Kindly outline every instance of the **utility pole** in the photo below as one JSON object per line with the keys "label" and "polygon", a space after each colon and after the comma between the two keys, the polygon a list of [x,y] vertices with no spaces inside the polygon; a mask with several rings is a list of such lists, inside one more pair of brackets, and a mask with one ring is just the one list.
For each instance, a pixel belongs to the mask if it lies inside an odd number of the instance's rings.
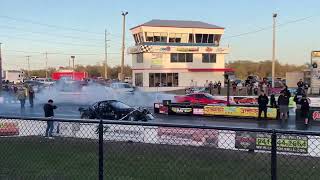
{"label": "utility pole", "polygon": [[73,80],[75,80],[74,74],[75,70],[75,56],[71,56],[72,62],[72,66],[73,72],[72,70],[73,74],[72,72],[73,76]]}
{"label": "utility pole", "polygon": [[272,86],[274,89],[275,85],[275,54],[276,38],[276,19],[277,15],[275,12],[273,15],[273,34],[272,49]]}
{"label": "utility pole", "polygon": [[28,71],[27,75],[30,79],[30,56],[26,56],[27,60],[28,67]]}
{"label": "utility pole", "polygon": [[104,71],[104,76],[106,80],[108,77],[108,65],[107,62],[108,64],[107,54],[107,50],[108,46],[107,42],[111,40],[108,40],[107,37],[107,31],[105,28],[105,56]]}
{"label": "utility pole", "polygon": [[123,25],[122,29],[123,27],[122,32],[123,30],[122,34],[123,32],[122,37],[122,52],[121,56],[122,54],[121,59],[121,73],[120,77],[122,82],[124,81],[124,61],[125,45],[125,28],[126,14],[127,16],[128,12],[122,12],[123,20]]}
{"label": "utility pole", "polygon": [[48,79],[48,59],[47,54],[48,54],[46,51],[45,56],[45,61],[46,75],[46,79]]}
{"label": "utility pole", "polygon": [[0,43],[0,94],[2,91],[2,77],[3,79],[2,74],[2,54],[1,47],[2,43]]}

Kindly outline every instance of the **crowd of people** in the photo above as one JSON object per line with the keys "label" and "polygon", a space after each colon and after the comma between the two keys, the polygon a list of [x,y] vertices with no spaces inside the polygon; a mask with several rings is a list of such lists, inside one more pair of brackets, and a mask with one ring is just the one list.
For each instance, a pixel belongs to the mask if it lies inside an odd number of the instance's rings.
{"label": "crowd of people", "polygon": [[[297,90],[293,100],[295,101],[297,106],[297,110],[300,111],[301,118],[305,119],[304,120],[305,125],[308,125],[309,121],[308,122],[310,106],[311,101],[310,100],[307,96],[307,91],[305,87],[305,83],[301,80],[297,83]],[[291,94],[286,85],[285,86],[281,91],[277,101],[276,102],[275,95],[271,93],[270,100],[270,107],[279,109],[279,119],[282,120],[288,120],[289,114],[289,103],[291,96]],[[261,118],[262,111],[264,114],[264,118],[267,118],[267,107],[269,103],[269,99],[267,94],[266,94],[264,90],[261,90],[261,92],[258,98],[259,111],[258,114],[258,119],[262,119]]]}
{"label": "crowd of people", "polygon": [[21,110],[22,109],[26,108],[25,107],[26,102],[28,99],[31,109],[34,105],[35,92],[33,88],[33,87],[27,84],[17,84],[19,85],[9,83],[5,83],[3,86],[3,92],[9,100],[19,100],[21,106]]}

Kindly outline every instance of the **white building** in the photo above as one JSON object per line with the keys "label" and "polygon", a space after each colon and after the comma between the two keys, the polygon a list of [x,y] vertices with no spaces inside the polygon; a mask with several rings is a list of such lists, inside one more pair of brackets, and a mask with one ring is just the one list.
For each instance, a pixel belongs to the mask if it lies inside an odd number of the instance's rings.
{"label": "white building", "polygon": [[133,76],[133,84],[136,86],[148,91],[168,91],[190,87],[192,79],[194,85],[199,86],[204,86],[206,80],[213,81],[221,81],[224,85],[224,72],[232,70],[225,68],[225,62],[224,58],[225,54],[229,53],[229,48],[219,47],[221,37],[224,32],[224,28],[217,26],[197,21],[154,20],[148,22],[137,26],[131,29],[136,45],[128,49],[128,53],[132,54]]}
{"label": "white building", "polygon": [[13,70],[5,70],[7,71],[3,71],[3,78],[6,82],[7,81],[14,83],[18,83],[23,82],[24,78],[24,73],[23,71]]}

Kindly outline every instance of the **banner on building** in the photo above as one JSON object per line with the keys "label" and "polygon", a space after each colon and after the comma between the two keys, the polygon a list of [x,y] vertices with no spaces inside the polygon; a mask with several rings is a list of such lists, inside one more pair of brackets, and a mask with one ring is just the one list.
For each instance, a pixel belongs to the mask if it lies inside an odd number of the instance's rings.
{"label": "banner on building", "polygon": [[[266,133],[244,132],[236,132],[235,143],[235,148],[241,149],[262,150],[271,150],[271,135],[270,133]],[[279,135],[278,133],[277,138],[277,151],[285,152],[300,153],[308,153],[308,137],[303,135]]]}
{"label": "banner on building", "polygon": [[[227,106],[205,106],[204,109],[204,114],[207,115],[218,115],[225,116],[244,117],[258,117],[258,107],[245,107]],[[268,108],[267,111],[267,117],[270,118],[275,119],[277,116],[277,109],[275,108]]]}
{"label": "banner on building", "polygon": [[152,53],[151,62],[151,67],[155,67],[157,68],[162,67],[163,54],[161,53]]}

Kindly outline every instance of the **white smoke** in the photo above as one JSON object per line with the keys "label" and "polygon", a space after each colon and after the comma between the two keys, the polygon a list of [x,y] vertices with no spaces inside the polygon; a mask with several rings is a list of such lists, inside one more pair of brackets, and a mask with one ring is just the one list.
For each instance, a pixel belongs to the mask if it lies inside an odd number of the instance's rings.
{"label": "white smoke", "polygon": [[118,100],[132,106],[153,107],[154,102],[161,102],[164,100],[173,100],[174,95],[172,94],[149,92],[145,92],[136,90],[133,94],[131,93],[120,92],[108,87],[97,84],[91,84],[80,89],[78,88],[71,91],[62,91],[61,86],[58,84],[53,86],[45,88],[38,93],[36,95],[35,103],[40,104],[46,103],[51,98],[55,103],[60,104],[69,104],[86,105],[90,105],[98,101],[107,100]]}

